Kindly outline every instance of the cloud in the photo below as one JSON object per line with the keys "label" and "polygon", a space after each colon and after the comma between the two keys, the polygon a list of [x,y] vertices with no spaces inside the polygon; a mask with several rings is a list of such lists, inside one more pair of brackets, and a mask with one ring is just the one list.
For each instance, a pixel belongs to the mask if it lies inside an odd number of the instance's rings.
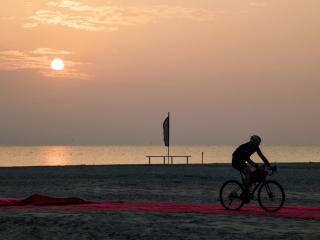
{"label": "cloud", "polygon": [[41,55],[67,55],[72,54],[71,52],[63,50],[52,49],[48,48],[38,48],[32,51],[31,52],[31,53]]}
{"label": "cloud", "polygon": [[34,28],[38,26],[38,24],[36,23],[25,23],[23,26],[23,28]]}
{"label": "cloud", "polygon": [[65,69],[62,71],[54,71],[50,68],[50,64],[54,55],[67,55],[72,53],[67,51],[47,48],[37,48],[37,49],[30,51],[23,52],[18,50],[14,50],[0,51],[0,70],[12,71],[31,70],[38,72],[47,77],[71,78],[84,79],[90,79],[89,75],[78,70],[78,67],[89,63],[77,62],[70,60],[64,60],[65,65]]}
{"label": "cloud", "polygon": [[32,22],[28,23],[29,25],[25,25],[22,27],[35,26],[30,24],[44,24],[59,25],[71,28],[88,31],[113,31],[118,29],[123,26],[133,26],[157,22],[163,19],[183,19],[193,21],[213,21],[215,17],[212,11],[200,8],[190,8],[178,6],[174,6],[162,5],[150,7],[121,7],[110,4],[99,6],[90,6],[76,1],[68,0],[61,0],[59,1],[52,1],[47,3],[47,8],[36,11],[34,15],[29,18]]}

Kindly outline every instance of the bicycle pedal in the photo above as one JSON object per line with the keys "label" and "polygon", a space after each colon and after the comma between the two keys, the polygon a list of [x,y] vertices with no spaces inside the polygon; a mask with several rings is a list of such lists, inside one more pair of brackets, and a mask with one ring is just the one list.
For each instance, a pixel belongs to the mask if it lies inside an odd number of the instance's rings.
{"label": "bicycle pedal", "polygon": [[253,194],[249,193],[241,193],[240,198],[241,199],[245,202],[243,203],[249,203],[251,199],[252,201],[253,197]]}

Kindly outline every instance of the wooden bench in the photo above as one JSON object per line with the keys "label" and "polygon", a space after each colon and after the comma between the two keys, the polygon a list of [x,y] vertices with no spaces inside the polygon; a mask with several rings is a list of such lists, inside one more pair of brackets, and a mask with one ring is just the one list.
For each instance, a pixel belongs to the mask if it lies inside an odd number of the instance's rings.
{"label": "wooden bench", "polygon": [[188,166],[189,162],[189,158],[193,157],[190,155],[168,155],[170,156],[166,155],[149,155],[145,157],[149,158],[148,159],[149,165],[151,164],[151,158],[163,158],[163,164],[166,164],[166,157],[168,160],[167,164],[170,164],[169,159],[171,159],[171,164],[173,164],[173,159],[176,158],[186,158],[186,163]]}

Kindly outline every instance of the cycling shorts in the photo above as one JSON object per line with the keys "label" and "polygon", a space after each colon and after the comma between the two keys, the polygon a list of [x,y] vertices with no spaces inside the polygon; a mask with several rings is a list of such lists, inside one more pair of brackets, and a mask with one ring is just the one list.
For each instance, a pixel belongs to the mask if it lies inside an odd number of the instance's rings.
{"label": "cycling shorts", "polygon": [[237,169],[239,171],[244,173],[244,169],[248,168],[248,165],[246,164],[246,160],[238,159],[240,158],[234,158],[233,156],[232,163],[233,168]]}

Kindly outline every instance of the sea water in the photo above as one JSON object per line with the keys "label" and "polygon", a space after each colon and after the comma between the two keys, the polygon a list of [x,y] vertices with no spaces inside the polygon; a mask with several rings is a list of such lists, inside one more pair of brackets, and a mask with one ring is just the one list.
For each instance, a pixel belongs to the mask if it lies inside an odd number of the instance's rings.
{"label": "sea water", "polygon": [[[11,147],[0,147],[0,166],[52,166],[75,165],[104,165],[127,164],[148,164],[148,160],[147,155],[167,155],[167,148],[164,146],[30,146],[20,147],[13,146]],[[193,156],[189,160],[189,164],[227,163],[231,163],[231,156],[236,146],[226,145],[207,145],[205,146],[174,146],[170,147],[170,155],[189,155]],[[287,162],[320,162],[320,146],[262,146],[261,149],[266,156],[272,163]],[[186,164],[186,158],[173,158],[173,164]],[[163,158],[152,158],[150,163],[157,164],[163,164]],[[252,156],[253,160],[260,162],[256,154]]]}

